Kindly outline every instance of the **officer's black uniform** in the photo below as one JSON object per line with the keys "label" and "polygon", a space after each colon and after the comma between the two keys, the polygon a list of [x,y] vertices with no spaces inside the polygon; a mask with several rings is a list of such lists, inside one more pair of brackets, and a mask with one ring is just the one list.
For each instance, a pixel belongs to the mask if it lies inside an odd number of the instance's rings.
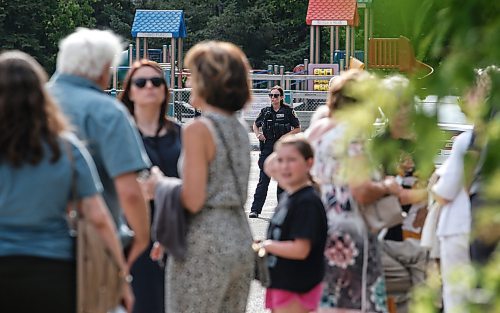
{"label": "officer's black uniform", "polygon": [[[299,121],[293,109],[289,105],[282,104],[277,112],[271,106],[263,108],[260,113],[255,122],[256,126],[262,129],[263,134],[266,139],[264,142],[260,141],[260,147],[261,153],[258,161],[258,165],[260,169],[260,176],[254,196],[254,200],[250,211],[257,214],[260,214],[267,196],[268,186],[271,179],[263,172],[263,165],[266,158],[272,153],[275,142],[282,136],[292,130],[292,127],[297,129],[300,125]],[[278,185],[277,195],[279,200],[279,194],[283,191]]]}

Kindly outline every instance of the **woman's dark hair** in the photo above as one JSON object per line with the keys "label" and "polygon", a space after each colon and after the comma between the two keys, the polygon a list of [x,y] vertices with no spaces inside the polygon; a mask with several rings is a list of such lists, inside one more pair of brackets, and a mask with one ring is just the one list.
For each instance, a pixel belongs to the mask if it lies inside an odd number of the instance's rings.
{"label": "woman's dark hair", "polygon": [[58,139],[59,135],[69,127],[66,120],[52,99],[45,91],[44,85],[47,81],[47,75],[39,64],[31,56],[19,51],[11,51],[0,54],[0,160],[8,162],[16,168],[26,163],[36,165],[41,161],[44,155],[44,144],[47,144],[52,154],[49,162],[56,162],[61,155]]}
{"label": "woman's dark hair", "polygon": [[[277,85],[276,85],[270,89],[272,90],[270,91],[274,90],[278,90],[280,94],[281,97],[284,97],[284,91],[281,86]],[[280,105],[284,105],[284,99],[281,99],[280,101]]]}
{"label": "woman's dark hair", "polygon": [[[152,68],[158,72],[162,78],[164,78],[162,69],[159,64],[153,61],[145,59],[141,59],[141,60],[134,62],[132,66],[127,73],[127,75],[124,81],[124,88],[118,97],[123,103],[127,108],[132,116],[134,116],[134,102],[130,98],[130,93],[133,75],[135,74],[137,70],[144,67],[148,67]],[[167,118],[167,114],[169,106],[169,90],[167,85],[165,81],[164,85],[165,87],[165,92],[164,99],[160,107],[160,111],[158,123],[158,127],[156,134],[157,136],[164,127],[169,131],[175,131],[176,129],[174,125],[174,122]]]}
{"label": "woman's dark hair", "polygon": [[228,112],[235,112],[243,108],[244,106],[251,98],[248,61],[242,50],[233,44],[225,42],[208,41],[197,44],[189,50],[186,56],[185,63],[191,72],[191,78],[192,84],[195,88],[194,92],[209,104],[222,109]]}

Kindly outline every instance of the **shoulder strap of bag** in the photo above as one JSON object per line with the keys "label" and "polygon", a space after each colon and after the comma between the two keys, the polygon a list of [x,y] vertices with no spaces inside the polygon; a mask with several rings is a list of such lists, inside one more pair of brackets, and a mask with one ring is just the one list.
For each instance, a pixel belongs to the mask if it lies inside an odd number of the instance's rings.
{"label": "shoulder strap of bag", "polygon": [[232,174],[239,199],[242,206],[244,206],[245,202],[241,197],[242,194],[238,179],[237,178],[236,171],[235,171],[233,162],[230,154],[229,147],[221,130],[216,119],[209,115],[204,116],[209,119],[212,123],[224,146],[226,151],[226,155],[229,163],[229,167]]}
{"label": "shoulder strap of bag", "polygon": [[73,156],[71,143],[67,139],[63,139],[64,149],[65,147],[66,154],[70,162],[71,170],[72,174],[71,175],[71,180],[70,199],[69,204],[67,209],[68,219],[68,223],[70,231],[70,236],[76,236],[77,232],[76,228],[77,228],[78,213],[77,206],[76,178],[76,172],[74,156]]}

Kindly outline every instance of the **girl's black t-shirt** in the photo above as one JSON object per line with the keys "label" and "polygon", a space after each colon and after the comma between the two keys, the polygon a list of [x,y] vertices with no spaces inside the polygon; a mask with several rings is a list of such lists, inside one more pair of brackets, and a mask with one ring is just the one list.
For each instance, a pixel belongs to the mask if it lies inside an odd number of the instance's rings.
{"label": "girl's black t-shirt", "polygon": [[268,228],[267,238],[275,240],[285,241],[297,239],[307,239],[311,241],[311,251],[305,260],[294,260],[278,257],[271,254],[268,255],[268,262],[271,278],[271,288],[281,289],[295,292],[304,293],[309,291],[322,281],[325,269],[324,256],[324,251],[327,233],[327,219],[325,210],[321,200],[316,192],[311,186],[307,186],[290,195],[286,194],[283,195],[278,205]]}

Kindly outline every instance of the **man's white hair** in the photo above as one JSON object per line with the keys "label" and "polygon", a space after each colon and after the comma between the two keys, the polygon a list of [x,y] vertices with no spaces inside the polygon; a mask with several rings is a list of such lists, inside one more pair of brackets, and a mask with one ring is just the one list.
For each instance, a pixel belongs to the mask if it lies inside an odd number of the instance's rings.
{"label": "man's white hair", "polygon": [[106,67],[119,65],[120,55],[123,50],[123,45],[119,36],[108,30],[103,30],[82,28],[78,28],[75,32],[62,39],[59,44],[59,50],[57,58],[57,71],[61,73],[81,76],[93,80],[99,79]]}

